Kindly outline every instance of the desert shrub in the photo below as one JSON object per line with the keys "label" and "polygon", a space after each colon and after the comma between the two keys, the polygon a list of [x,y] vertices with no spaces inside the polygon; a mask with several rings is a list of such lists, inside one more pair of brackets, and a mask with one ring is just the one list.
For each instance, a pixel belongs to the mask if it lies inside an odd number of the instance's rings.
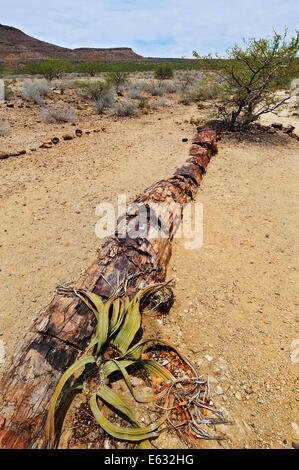
{"label": "desert shrub", "polygon": [[145,79],[149,79],[153,78],[153,72],[151,71],[146,71],[142,73],[142,77]]}
{"label": "desert shrub", "polygon": [[131,102],[127,101],[123,102],[125,103],[118,103],[111,109],[109,113],[110,115],[123,116],[136,116],[138,113],[135,104]]}
{"label": "desert shrub", "polygon": [[11,127],[9,123],[0,115],[0,136],[5,136],[9,134],[11,130]]}
{"label": "desert shrub", "polygon": [[159,98],[156,100],[156,104],[159,106],[167,106],[168,104],[168,100],[165,98]]}
{"label": "desert shrub", "polygon": [[181,89],[179,98],[179,102],[185,105],[189,105],[193,102],[212,100],[212,101],[219,100],[223,95],[223,86],[221,83],[217,83],[213,82],[211,83],[207,80],[206,82],[202,83],[198,86],[194,85]]}
{"label": "desert shrub", "polygon": [[143,87],[145,91],[153,96],[161,96],[164,94],[165,90],[162,84],[160,83],[157,84],[153,82],[148,82],[150,83],[144,83]]}
{"label": "desert shrub", "polygon": [[194,72],[194,71],[187,70],[185,71],[179,71],[181,72],[176,74],[177,79],[179,82],[179,87],[182,93],[183,93],[194,83],[196,79],[196,75]]}
{"label": "desert shrub", "polygon": [[213,78],[209,80],[208,78],[199,85],[200,86],[195,86],[188,89],[189,93],[193,95],[194,100],[197,101],[215,100],[219,99],[223,96],[224,90],[223,83],[216,82]]}
{"label": "desert shrub", "polygon": [[168,100],[165,98],[159,98],[151,102],[151,108],[154,109],[158,109],[160,107],[167,106],[168,104]]}
{"label": "desert shrub", "polygon": [[166,64],[158,66],[155,70],[154,75],[156,79],[163,80],[173,78],[174,74],[174,71],[172,67]]}
{"label": "desert shrub", "polygon": [[105,109],[110,108],[114,105],[115,105],[115,101],[116,102],[112,92],[111,91],[107,91],[106,93],[101,95],[98,99],[95,100],[95,105],[97,110],[99,114],[102,114],[103,113]]}
{"label": "desert shrub", "polygon": [[60,82],[52,82],[52,88],[61,91],[61,94],[64,94],[67,89],[71,88],[70,83],[70,81],[66,81],[64,80]]}
{"label": "desert shrub", "polygon": [[11,87],[11,86],[13,83],[13,81],[12,80],[8,80],[4,82],[4,96],[5,100],[9,100],[13,95],[13,91]]}
{"label": "desert shrub", "polygon": [[194,100],[194,95],[192,93],[184,92],[180,95],[179,99],[179,103],[184,104],[182,105],[187,105],[191,104]]}
{"label": "desert shrub", "polygon": [[139,89],[132,89],[130,90],[129,90],[128,94],[128,98],[133,99],[142,99],[143,97],[143,92]]}
{"label": "desert shrub", "polygon": [[140,81],[133,81],[135,82],[130,82],[127,84],[127,88],[129,91],[133,91],[138,90],[143,88],[144,82]]}
{"label": "desert shrub", "polygon": [[33,101],[33,102],[42,106],[44,104],[43,99],[44,97],[48,95],[50,89],[49,85],[45,82],[36,81],[33,81],[29,82],[25,82],[22,87],[20,91],[22,98],[26,100],[27,101]]}
{"label": "desert shrub", "polygon": [[149,102],[149,98],[148,98],[144,96],[138,101],[137,107],[141,110],[142,114],[149,114],[151,107]]}
{"label": "desert shrub", "polygon": [[262,115],[276,110],[290,99],[291,95],[281,97],[276,91],[284,87],[290,76],[293,76],[298,67],[297,55],[299,46],[299,34],[287,41],[287,30],[283,36],[275,32],[273,38],[269,39],[262,38],[258,40],[254,38],[244,41],[244,49],[237,45],[228,50],[226,57],[216,56],[217,61],[210,56],[202,58],[194,50],[194,56],[199,59],[198,66],[212,70],[214,77],[219,77],[223,83],[221,92],[218,101],[214,104],[228,129],[232,130],[236,127],[245,127],[258,119]]}
{"label": "desert shrub", "polygon": [[115,86],[117,92],[127,83],[128,79],[128,73],[125,72],[118,68],[108,73],[106,78],[108,83],[112,86]]}
{"label": "desert shrub", "polygon": [[173,94],[177,92],[177,88],[174,84],[166,82],[162,84],[161,83],[162,89],[163,87],[165,93]]}
{"label": "desert shrub", "polygon": [[137,106],[137,107],[141,109],[145,108],[149,108],[150,107],[149,103],[149,99],[147,97],[143,96],[139,99]]}
{"label": "desert shrub", "polygon": [[77,117],[75,111],[70,107],[64,107],[56,105],[52,105],[48,107],[43,107],[41,110],[41,115],[44,122],[48,123],[52,123],[69,122],[74,121]]}
{"label": "desert shrub", "polygon": [[109,84],[101,81],[93,82],[86,82],[82,81],[84,82],[76,82],[76,86],[80,88],[81,90],[81,96],[92,99],[92,100],[97,101],[102,97],[109,92],[110,88]]}

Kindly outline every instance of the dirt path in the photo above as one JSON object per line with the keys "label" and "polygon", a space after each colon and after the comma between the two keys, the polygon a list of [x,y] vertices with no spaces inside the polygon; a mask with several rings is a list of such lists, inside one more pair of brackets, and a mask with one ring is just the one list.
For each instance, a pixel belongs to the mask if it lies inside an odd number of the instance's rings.
{"label": "dirt path", "polygon": [[[179,346],[211,378],[213,399],[216,406],[236,422],[223,428],[229,438],[221,443],[203,441],[202,447],[256,448],[263,447],[279,448],[289,447],[295,438],[296,382],[298,368],[292,342],[298,339],[298,325],[295,318],[297,277],[295,243],[298,232],[297,203],[298,181],[298,143],[286,137],[285,144],[239,143],[224,140],[220,142],[220,153],[211,161],[196,201],[204,204],[204,243],[200,250],[185,250],[184,240],[175,240],[168,277],[177,277],[175,304],[168,317],[156,321],[161,335]],[[196,113],[196,108],[174,105],[139,119],[94,118],[91,125],[87,114],[80,127],[91,130],[105,127],[105,131],[90,134],[69,142],[61,142],[56,148],[31,152],[19,158],[0,161],[1,172],[0,287],[1,302],[0,323],[1,339],[4,343],[6,357],[0,368],[2,374],[10,362],[14,348],[36,316],[49,302],[58,283],[76,279],[84,268],[90,264],[100,243],[93,232],[96,223],[95,206],[104,201],[116,203],[118,194],[126,194],[129,201],[149,185],[169,175],[187,159],[189,144],[181,142],[183,137],[192,138],[193,127],[183,122]],[[52,125],[42,131],[25,118],[18,122],[18,138],[9,140],[9,146],[37,147],[44,139],[75,130],[70,124],[61,127]],[[164,435],[157,442],[160,447],[185,446]]]}

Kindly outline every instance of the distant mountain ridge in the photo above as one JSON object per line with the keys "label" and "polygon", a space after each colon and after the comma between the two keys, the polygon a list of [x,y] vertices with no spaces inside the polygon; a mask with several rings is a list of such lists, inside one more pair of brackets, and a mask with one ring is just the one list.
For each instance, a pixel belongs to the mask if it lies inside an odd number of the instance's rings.
{"label": "distant mountain ridge", "polygon": [[90,60],[94,61],[99,60],[140,60],[144,58],[137,54],[129,47],[107,48],[83,48],[71,49],[58,46],[40,40],[27,35],[19,29],[13,27],[0,24],[0,61],[6,64],[11,64],[19,62],[26,62],[32,60],[37,60],[53,58],[68,59],[77,61],[86,60]]}

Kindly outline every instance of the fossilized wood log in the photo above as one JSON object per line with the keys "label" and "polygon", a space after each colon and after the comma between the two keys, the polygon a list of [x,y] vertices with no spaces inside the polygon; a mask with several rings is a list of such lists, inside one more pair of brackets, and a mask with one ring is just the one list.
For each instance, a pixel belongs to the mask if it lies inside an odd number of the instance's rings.
{"label": "fossilized wood log", "polygon": [[[57,295],[46,310],[36,321],[16,348],[11,367],[4,377],[1,384],[0,421],[0,448],[39,448],[43,446],[44,425],[51,396],[62,374],[73,362],[90,339],[94,326],[94,316],[78,299]],[[76,283],[76,288],[84,288],[94,292],[106,299],[112,294],[112,289],[118,286],[125,273],[131,275],[140,274],[139,279],[132,280],[130,288],[133,294],[140,277],[147,283],[164,281],[171,252],[172,238],[180,223],[180,218],[174,215],[168,236],[149,239],[144,237],[134,238],[130,236],[140,221],[136,219],[136,208],[133,204],[125,217],[119,220],[114,236],[108,239],[98,251],[95,260]],[[216,134],[212,131],[203,130],[194,137],[190,157],[182,167],[176,170],[173,176],[150,187],[133,202],[149,206],[154,203],[163,203],[163,208],[156,216],[162,229],[168,225],[168,208],[174,203],[181,205],[193,199],[211,156],[217,152]],[[125,222],[127,226],[127,235],[124,239],[120,237]]]}

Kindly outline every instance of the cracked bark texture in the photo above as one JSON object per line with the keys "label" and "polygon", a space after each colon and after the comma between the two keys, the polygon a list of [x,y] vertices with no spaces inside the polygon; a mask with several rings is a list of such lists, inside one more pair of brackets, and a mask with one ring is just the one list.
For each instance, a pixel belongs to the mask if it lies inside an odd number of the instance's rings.
{"label": "cracked bark texture", "polygon": [[[170,228],[167,232],[169,208],[175,203],[181,207],[194,198],[211,156],[217,153],[216,133],[212,130],[198,129],[189,152],[190,157],[181,168],[177,169],[172,177],[161,181],[150,187],[142,194],[138,196],[127,212],[118,222],[114,236],[108,239],[98,251],[95,260],[76,283],[75,288],[83,288],[96,293],[104,299],[108,298],[126,272],[129,276],[140,275],[131,279],[129,293],[133,296],[141,279],[146,284],[165,281],[168,263],[171,256],[171,242],[181,220],[179,214],[175,214],[171,221]],[[86,346],[94,330],[94,316],[79,299],[57,295],[46,310],[34,323],[23,339],[16,348],[10,368],[1,381],[0,414],[0,448],[43,448],[44,427],[50,399],[62,374],[74,361]],[[141,233],[143,228],[138,217],[138,208],[140,204],[146,207],[159,207],[155,214],[159,226],[164,233],[164,237],[151,238],[141,237],[135,238],[133,234],[138,228]],[[126,223],[127,233],[125,238],[120,237]],[[144,224],[149,227],[149,217]]]}

